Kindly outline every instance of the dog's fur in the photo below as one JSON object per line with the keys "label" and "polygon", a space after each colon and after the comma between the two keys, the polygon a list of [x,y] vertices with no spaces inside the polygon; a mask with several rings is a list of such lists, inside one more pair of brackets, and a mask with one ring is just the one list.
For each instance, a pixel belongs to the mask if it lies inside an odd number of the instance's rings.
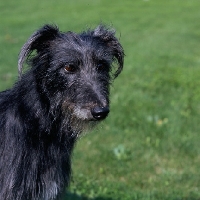
{"label": "dog's fur", "polygon": [[[4,91],[0,93],[0,199],[13,200],[43,200],[57,199],[64,191],[65,187],[69,184],[70,176],[70,158],[74,144],[79,134],[89,126],[95,124],[106,117],[109,111],[109,87],[111,80],[118,76],[123,67],[123,49],[115,35],[114,31],[109,29],[102,25],[93,30],[89,30],[80,34],[70,32],[62,33],[56,26],[46,25],[33,34],[23,46],[19,55],[18,70],[19,68],[19,79],[11,89]],[[27,61],[29,68],[26,72],[22,74],[23,63]]]}

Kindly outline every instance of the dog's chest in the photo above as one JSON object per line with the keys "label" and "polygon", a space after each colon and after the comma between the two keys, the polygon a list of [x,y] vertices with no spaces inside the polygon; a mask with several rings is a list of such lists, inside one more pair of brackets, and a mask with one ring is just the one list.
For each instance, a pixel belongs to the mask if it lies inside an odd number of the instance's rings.
{"label": "dog's chest", "polygon": [[41,198],[41,200],[45,200],[56,199],[56,196],[57,198],[59,188],[57,183],[55,181],[51,181],[48,185],[44,185],[44,193]]}

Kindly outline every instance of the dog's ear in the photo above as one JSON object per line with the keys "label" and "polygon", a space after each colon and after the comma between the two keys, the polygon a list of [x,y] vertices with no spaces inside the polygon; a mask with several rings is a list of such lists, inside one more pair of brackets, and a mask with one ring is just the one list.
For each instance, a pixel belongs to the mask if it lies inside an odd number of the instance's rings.
{"label": "dog's ear", "polygon": [[23,66],[23,64],[26,58],[35,50],[38,52],[45,48],[47,48],[51,41],[56,38],[59,34],[60,33],[58,28],[55,26],[50,25],[46,25],[44,26],[34,33],[33,34],[27,41],[23,46],[21,49],[18,60],[18,69],[19,77],[21,77]]}
{"label": "dog's ear", "polygon": [[93,34],[94,36],[99,37],[104,41],[111,50],[113,55],[113,58],[117,60],[118,64],[118,68],[114,74],[114,78],[115,78],[119,75],[123,68],[124,60],[124,52],[123,48],[120,43],[118,39],[115,36],[115,30],[111,30],[102,25],[100,25],[94,30]]}

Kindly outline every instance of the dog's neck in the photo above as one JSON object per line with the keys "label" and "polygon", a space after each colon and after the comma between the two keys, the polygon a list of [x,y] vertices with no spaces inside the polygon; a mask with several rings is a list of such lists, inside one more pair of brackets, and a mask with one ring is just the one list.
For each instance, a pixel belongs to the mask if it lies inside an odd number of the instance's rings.
{"label": "dog's neck", "polygon": [[[4,180],[0,187],[6,186],[5,181],[10,183],[10,187],[15,194],[16,199],[54,199],[68,184],[70,180],[71,164],[70,156],[77,137],[77,135],[71,128],[61,129],[62,122],[64,123],[61,116],[53,117],[47,110],[47,106],[41,105],[39,97],[35,95],[36,93],[36,86],[29,84],[29,87],[21,87],[25,83],[18,83],[20,87],[20,93],[17,94],[12,92],[12,90],[5,92],[5,94],[11,103],[6,109],[11,109],[16,111],[15,116],[11,116],[10,112],[7,112],[7,121],[12,119],[8,127],[5,124],[5,129],[12,129],[11,123],[13,127],[17,127],[16,124],[22,123],[25,125],[17,128],[19,135],[15,138],[19,138],[11,144],[10,141],[4,140],[5,151],[11,151],[8,149],[18,149],[18,151],[13,151],[8,160],[7,158],[3,159],[6,168],[0,169],[5,171],[4,173],[11,174],[6,178],[10,180]],[[1,192],[6,193],[9,188],[2,188]],[[26,192],[18,188],[25,188],[21,185],[26,185]],[[12,134],[12,131],[6,130],[6,132]],[[9,163],[16,167],[15,168],[11,167]],[[20,179],[16,177],[21,174]],[[26,92],[24,88],[29,88]],[[35,99],[30,100],[30,96]],[[27,194],[27,190],[30,190],[29,194]],[[14,86],[18,88],[18,85]]]}

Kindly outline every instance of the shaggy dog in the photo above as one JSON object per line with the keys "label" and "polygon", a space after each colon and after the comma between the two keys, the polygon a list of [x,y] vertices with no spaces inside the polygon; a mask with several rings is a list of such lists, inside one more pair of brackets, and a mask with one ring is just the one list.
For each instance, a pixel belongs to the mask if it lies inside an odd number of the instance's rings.
{"label": "shaggy dog", "polygon": [[[104,26],[100,25],[95,29],[78,34],[71,32],[60,32],[57,27],[49,25],[45,25],[33,34],[24,45],[21,50],[18,63],[19,75],[19,79],[12,88],[0,93],[0,193],[0,199],[7,200],[43,200],[58,199],[69,184],[71,169],[70,159],[73,147],[80,133],[86,129],[96,124],[107,117],[109,110],[109,86],[112,80],[118,76],[123,67],[123,49],[115,35],[114,31],[108,29]],[[23,63],[27,61],[29,68],[26,72],[22,74]]]}

